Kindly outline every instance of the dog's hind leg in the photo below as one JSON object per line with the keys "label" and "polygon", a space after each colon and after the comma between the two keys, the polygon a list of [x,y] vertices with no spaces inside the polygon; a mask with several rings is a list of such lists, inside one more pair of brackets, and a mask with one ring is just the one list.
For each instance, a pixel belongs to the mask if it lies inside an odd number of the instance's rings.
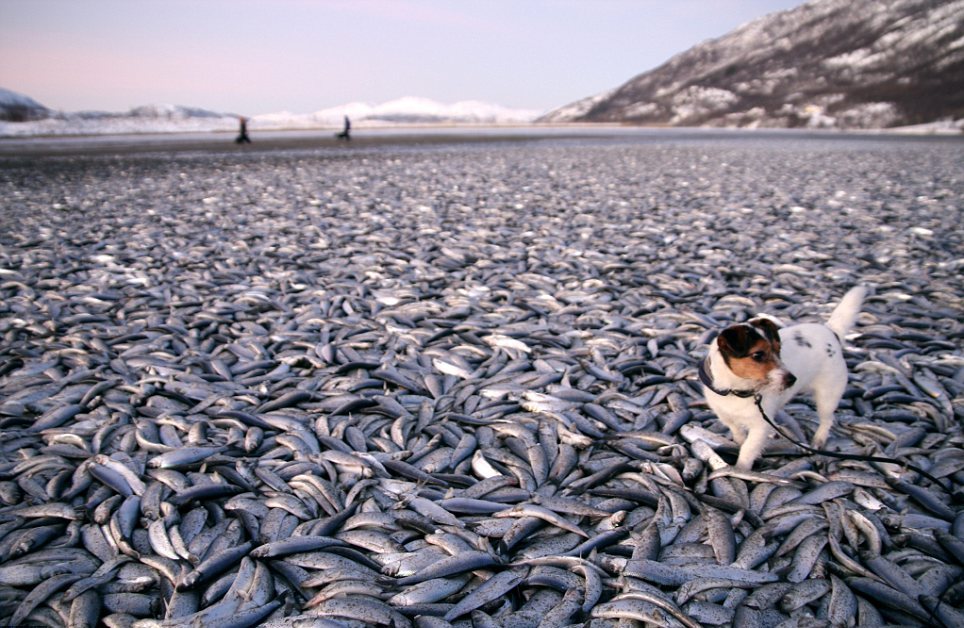
{"label": "dog's hind leg", "polygon": [[818,427],[813,436],[811,442],[812,447],[819,449],[826,444],[832,426],[834,422],[834,414],[846,387],[846,372],[842,377],[838,377],[815,388],[814,397],[819,423]]}
{"label": "dog's hind leg", "polygon": [[836,407],[836,402],[831,405],[822,404],[818,401],[818,408],[817,412],[819,419],[819,425],[811,440],[811,445],[813,448],[820,449],[826,444],[832,426],[834,421],[834,411]]}

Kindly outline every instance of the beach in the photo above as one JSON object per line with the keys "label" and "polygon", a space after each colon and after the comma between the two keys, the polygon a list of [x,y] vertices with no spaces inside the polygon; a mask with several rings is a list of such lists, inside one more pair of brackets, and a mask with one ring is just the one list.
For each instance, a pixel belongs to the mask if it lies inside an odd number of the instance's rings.
{"label": "beach", "polygon": [[[819,133],[591,129],[356,134],[346,143],[324,133],[253,135],[251,146],[235,146],[230,135],[0,141],[0,478],[0,617],[23,621],[44,608],[89,620],[133,624],[309,625],[313,618],[338,617],[348,625],[614,625],[627,618],[667,625],[775,625],[793,620],[923,625],[960,618],[964,509],[962,210],[964,141],[954,138]],[[827,449],[901,459],[925,470],[814,455],[777,436],[751,473],[733,471],[737,445],[704,402],[696,371],[716,331],[764,312],[786,322],[823,322],[843,293],[859,283],[870,287],[857,327],[843,345],[851,377]],[[817,422],[810,399],[801,396],[777,420],[807,443]],[[53,577],[59,584],[42,600],[27,599],[31,589]]]}

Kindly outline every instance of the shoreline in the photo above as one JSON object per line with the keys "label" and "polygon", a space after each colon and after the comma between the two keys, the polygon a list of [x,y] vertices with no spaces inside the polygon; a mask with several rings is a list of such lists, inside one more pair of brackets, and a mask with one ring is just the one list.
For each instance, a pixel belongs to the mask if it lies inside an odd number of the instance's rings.
{"label": "shoreline", "polygon": [[457,133],[414,135],[368,136],[362,134],[347,142],[335,138],[333,133],[330,137],[293,133],[286,137],[272,131],[271,136],[252,134],[252,143],[241,145],[234,143],[234,133],[213,135],[202,139],[195,135],[105,136],[85,136],[81,138],[51,138],[10,141],[0,139],[0,159],[71,156],[116,155],[120,156],[155,153],[194,153],[201,152],[234,155],[255,154],[291,150],[341,149],[347,152],[359,149],[398,145],[414,145],[479,142],[529,141],[539,139],[538,135],[493,134],[483,136]]}
{"label": "shoreline", "polygon": [[202,132],[101,135],[9,136],[0,138],[0,161],[38,158],[118,155],[204,153],[227,155],[261,154],[280,151],[333,150],[344,152],[391,146],[409,146],[475,143],[520,143],[550,140],[611,140],[615,141],[680,140],[757,140],[761,139],[788,140],[816,140],[961,141],[964,135],[937,133],[912,133],[883,130],[759,129],[652,127],[638,127],[622,125],[521,125],[505,126],[399,127],[357,130],[349,143],[338,139],[331,129],[309,130],[251,130],[252,144],[239,145],[234,142],[236,132]]}

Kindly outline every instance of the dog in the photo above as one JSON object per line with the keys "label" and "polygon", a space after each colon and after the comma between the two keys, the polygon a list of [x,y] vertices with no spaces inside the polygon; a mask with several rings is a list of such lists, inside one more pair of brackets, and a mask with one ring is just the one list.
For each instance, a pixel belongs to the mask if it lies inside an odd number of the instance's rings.
{"label": "dog", "polygon": [[740,447],[736,468],[750,470],[761,454],[771,434],[771,428],[761,414],[761,408],[771,420],[798,392],[812,392],[820,422],[810,444],[818,450],[825,444],[834,420],[834,413],[845,390],[848,373],[842,350],[844,337],[854,326],[866,293],[866,287],[858,286],[848,291],[833,311],[826,324],[801,324],[781,328],[771,317],[762,316],[725,328],[711,344],[709,353],[699,368],[699,376],[708,405],[729,429]]}

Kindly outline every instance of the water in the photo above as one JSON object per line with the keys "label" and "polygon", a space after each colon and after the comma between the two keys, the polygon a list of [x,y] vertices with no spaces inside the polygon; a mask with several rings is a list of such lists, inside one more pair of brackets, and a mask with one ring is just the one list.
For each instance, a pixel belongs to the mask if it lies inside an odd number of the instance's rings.
{"label": "water", "polygon": [[768,145],[822,142],[839,148],[871,142],[877,145],[881,143],[897,146],[920,143],[940,143],[961,144],[964,138],[957,136],[903,135],[877,132],[849,133],[830,131],[773,129],[760,130],[676,128],[668,129],[597,125],[572,125],[566,126],[436,127],[412,127],[356,130],[350,143],[338,142],[330,130],[252,131],[253,145],[237,146],[233,143],[235,132],[223,132],[78,136],[19,137],[0,138],[0,158],[35,157],[66,155],[143,153],[245,153],[283,150],[292,151],[384,149],[402,147],[415,150],[444,145],[499,142],[516,144],[528,142],[578,144],[621,143],[671,144],[686,143],[764,143]]}

